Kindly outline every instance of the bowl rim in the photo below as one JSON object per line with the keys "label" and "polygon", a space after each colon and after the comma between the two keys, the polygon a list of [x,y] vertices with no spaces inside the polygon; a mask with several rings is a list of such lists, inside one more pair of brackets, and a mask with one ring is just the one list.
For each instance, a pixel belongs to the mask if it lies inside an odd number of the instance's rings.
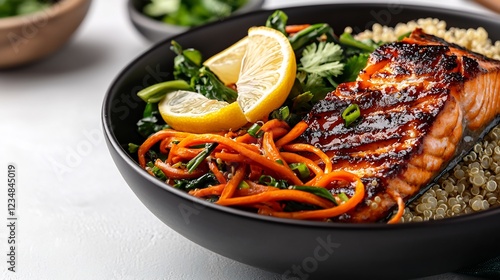
{"label": "bowl rim", "polygon": [[25,25],[28,23],[31,23],[39,21],[46,21],[50,19],[66,13],[82,5],[90,4],[93,0],[60,0],[55,3],[44,9],[35,12],[22,15],[10,16],[11,17],[0,18],[0,29],[4,29],[13,28]]}
{"label": "bowl rim", "polygon": [[[241,218],[257,220],[264,222],[282,224],[290,226],[312,227],[316,228],[354,230],[380,230],[384,231],[389,229],[393,230],[400,229],[448,227],[452,227],[462,223],[466,224],[472,220],[482,219],[486,219],[492,216],[500,216],[500,207],[495,207],[484,211],[461,215],[437,220],[393,224],[379,223],[340,223],[302,220],[282,218],[262,215],[226,206],[215,204],[192,196],[185,192],[171,186],[152,176],[140,167],[136,161],[128,154],[118,141],[112,129],[113,125],[108,115],[112,107],[112,98],[117,94],[115,88],[118,82],[128,71],[132,69],[137,62],[147,56],[156,49],[170,40],[174,40],[180,36],[187,36],[182,33],[164,39],[152,45],[148,49],[129,61],[127,65],[114,77],[104,96],[103,103],[101,109],[101,122],[104,134],[113,149],[128,166],[134,169],[137,174],[163,190],[169,192],[193,203],[201,205],[226,214],[237,216]],[[488,20],[486,21],[498,22],[498,17],[491,15],[486,15],[473,12],[468,13],[464,16],[463,11],[456,9],[441,7],[432,7],[424,5],[401,3],[399,4],[406,9],[425,11],[438,11],[446,14],[477,19],[481,21]],[[314,6],[332,7],[347,6],[362,7],[368,5],[373,8],[381,8],[386,7],[388,3],[372,2],[354,2],[350,3],[334,3],[314,5],[303,5],[279,8],[284,11]],[[277,9],[263,9],[233,16],[224,20],[224,22],[231,21],[238,21],[240,18],[262,13],[270,13]],[[205,28],[221,22],[212,22],[202,26],[194,27],[193,30],[198,29]]]}

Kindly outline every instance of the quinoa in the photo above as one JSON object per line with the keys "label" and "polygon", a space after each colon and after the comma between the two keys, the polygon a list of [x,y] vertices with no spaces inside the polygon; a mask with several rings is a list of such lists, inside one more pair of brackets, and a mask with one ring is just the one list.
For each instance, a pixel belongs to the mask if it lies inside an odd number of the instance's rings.
{"label": "quinoa", "polygon": [[[407,206],[401,222],[421,221],[434,220],[481,211],[500,205],[500,125],[496,125],[484,138],[474,146],[473,150],[460,161],[458,165],[443,176],[425,193],[411,204]],[[447,28],[445,21],[434,18],[423,18],[418,20],[397,24],[394,28],[375,24],[372,28],[356,35],[356,39],[371,39],[386,42],[396,41],[398,37],[412,31],[417,27],[422,28],[424,32],[440,37],[449,42],[457,44],[470,50],[484,55],[488,57],[500,60],[500,41],[492,42],[488,37],[487,31],[481,27],[474,29],[462,29],[453,27]],[[352,28],[347,27],[345,32],[352,32]]]}

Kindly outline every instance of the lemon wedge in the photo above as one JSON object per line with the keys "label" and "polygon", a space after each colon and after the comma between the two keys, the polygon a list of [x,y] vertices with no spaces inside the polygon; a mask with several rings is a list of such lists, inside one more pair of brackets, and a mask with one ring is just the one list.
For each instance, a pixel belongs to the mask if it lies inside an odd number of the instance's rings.
{"label": "lemon wedge", "polygon": [[261,120],[284,103],[294,83],[296,71],[295,55],[287,37],[277,30],[266,27],[253,27],[248,30],[248,35],[228,48],[205,61],[204,65],[208,67],[226,84],[236,83],[238,94],[237,101],[230,104],[223,101],[208,99],[200,93],[182,90],[169,93],[159,103],[159,110],[162,117],[170,126],[177,130],[195,133],[202,133],[233,130],[240,128],[248,122],[255,122]]}
{"label": "lemon wedge", "polygon": [[237,82],[240,71],[241,65],[242,60],[245,53],[248,40],[248,37],[244,37],[229,47],[206,60],[203,64],[209,68],[212,72],[216,74],[219,79],[226,85],[234,84]]}
{"label": "lemon wedge", "polygon": [[280,107],[286,99],[294,83],[296,72],[296,64],[295,55],[291,45],[287,37],[279,31],[268,27],[261,26],[257,27],[251,27],[248,32],[248,40],[238,79],[236,83],[238,94],[237,101],[243,111],[246,118],[249,122],[254,122],[262,119],[274,110]]}
{"label": "lemon wedge", "polygon": [[159,102],[158,107],[160,113],[165,122],[176,130],[194,133],[203,133],[233,130],[237,129],[248,123],[237,102],[229,104],[227,102],[209,99],[199,93],[188,91],[181,90],[169,93]]}

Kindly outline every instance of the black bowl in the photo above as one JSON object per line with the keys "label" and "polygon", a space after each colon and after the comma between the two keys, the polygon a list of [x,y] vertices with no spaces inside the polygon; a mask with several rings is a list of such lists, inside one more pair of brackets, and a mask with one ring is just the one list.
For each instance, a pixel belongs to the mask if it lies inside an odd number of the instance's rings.
{"label": "black bowl", "polygon": [[[127,4],[128,16],[133,25],[139,32],[143,36],[151,42],[156,42],[164,39],[167,37],[175,35],[189,30],[189,27],[169,24],[163,22],[152,18],[146,15],[141,12],[145,5],[151,1],[149,0],[129,0]],[[237,15],[261,9],[262,5],[264,4],[264,0],[247,0],[246,4],[233,12],[231,16]]]}
{"label": "black bowl", "polygon": [[[325,277],[341,279],[367,278],[372,279],[395,279],[410,278],[449,272],[500,255],[500,243],[497,238],[500,227],[500,208],[491,209],[483,212],[435,221],[391,225],[383,224],[340,224],[290,220],[263,216],[205,202],[164,184],[151,176],[139,167],[135,159],[128,154],[125,146],[130,142],[141,143],[141,138],[137,133],[135,124],[141,116],[144,105],[136,96],[137,91],[152,84],[172,78],[173,53],[169,49],[169,39],[157,44],[132,62],[118,76],[111,86],[104,100],[102,115],[105,137],[112,156],[120,172],[136,195],[160,220],[183,236],[212,251],[237,261],[267,270],[281,273],[284,279],[308,279]],[[498,18],[467,14],[452,10],[408,5],[378,4],[332,4],[326,5],[285,8],[290,24],[328,22],[338,32],[342,32],[345,26],[351,26],[356,30],[364,30],[376,22],[392,26],[398,23],[424,17],[436,17],[447,21],[448,25],[463,28],[483,26],[494,40],[500,40],[500,23]],[[205,26],[174,37],[183,46],[199,49],[208,57],[223,49],[244,36],[250,26],[263,25],[272,11],[258,11]]]}

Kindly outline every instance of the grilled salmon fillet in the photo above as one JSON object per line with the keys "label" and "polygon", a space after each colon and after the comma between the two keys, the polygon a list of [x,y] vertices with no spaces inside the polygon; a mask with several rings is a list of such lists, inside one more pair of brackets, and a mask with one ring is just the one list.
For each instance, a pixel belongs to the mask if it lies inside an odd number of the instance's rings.
{"label": "grilled salmon fillet", "polygon": [[[346,170],[361,176],[366,186],[365,200],[352,211],[335,219],[344,222],[374,222],[386,218],[395,206],[398,195],[407,201],[416,195],[444,169],[453,158],[458,156],[463,144],[478,141],[482,131],[500,115],[500,62],[472,52],[434,36],[426,34],[420,29],[415,29],[408,38],[381,46],[371,54],[367,65],[361,72],[356,81],[342,84],[313,107],[312,111],[304,118],[309,126],[299,141],[310,143],[321,149],[331,157],[335,170]],[[361,111],[361,118],[353,125],[346,127],[341,114],[351,104],[357,104]],[[346,189],[338,188],[336,192],[350,192]]]}

